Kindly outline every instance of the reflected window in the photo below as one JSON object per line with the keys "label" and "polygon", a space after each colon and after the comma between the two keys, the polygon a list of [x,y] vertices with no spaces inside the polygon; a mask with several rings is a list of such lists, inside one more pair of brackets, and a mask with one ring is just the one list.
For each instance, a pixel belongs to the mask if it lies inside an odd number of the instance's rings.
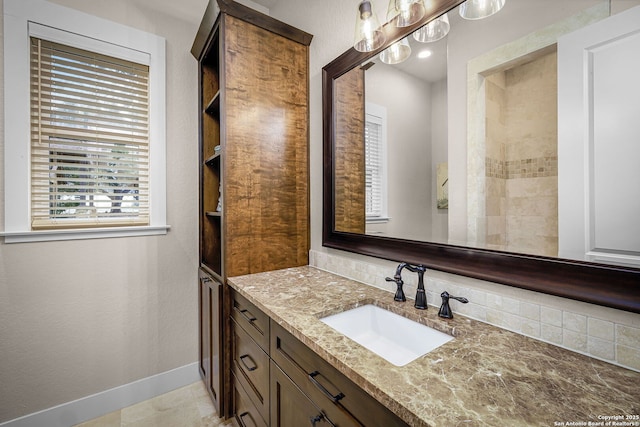
{"label": "reflected window", "polygon": [[386,108],[372,103],[367,103],[366,108],[365,133],[365,182],[366,218],[368,222],[387,221],[387,190],[386,167]]}

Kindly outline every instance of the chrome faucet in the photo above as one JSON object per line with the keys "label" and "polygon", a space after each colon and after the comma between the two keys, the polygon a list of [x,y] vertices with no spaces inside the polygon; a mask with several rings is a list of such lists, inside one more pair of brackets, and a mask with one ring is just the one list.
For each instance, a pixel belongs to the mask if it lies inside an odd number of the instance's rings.
{"label": "chrome faucet", "polygon": [[427,309],[427,305],[426,294],[424,286],[424,274],[426,270],[426,267],[422,265],[412,265],[402,261],[397,268],[393,278],[386,277],[385,281],[394,281],[397,285],[397,289],[394,298],[395,301],[406,301],[406,298],[402,288],[404,283],[401,276],[402,269],[406,268],[410,271],[418,273],[418,287],[416,295],[414,307],[418,309]]}

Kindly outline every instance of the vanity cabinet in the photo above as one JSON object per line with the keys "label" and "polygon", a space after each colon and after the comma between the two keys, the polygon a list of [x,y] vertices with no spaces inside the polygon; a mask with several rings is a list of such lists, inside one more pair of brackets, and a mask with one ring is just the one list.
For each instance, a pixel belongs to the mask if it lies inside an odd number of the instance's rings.
{"label": "vanity cabinet", "polygon": [[232,347],[232,369],[236,393],[244,393],[249,400],[245,402],[240,397],[240,405],[236,405],[235,412],[236,419],[243,425],[248,425],[240,416],[243,412],[256,413],[263,419],[257,420],[256,416],[250,415],[255,425],[259,420],[266,424],[269,418],[269,372],[270,368],[269,347],[269,317],[240,295],[234,294],[233,307],[231,312],[233,336]]}
{"label": "vanity cabinet", "polygon": [[218,413],[225,418],[237,410],[230,405],[237,390],[232,390],[232,366],[240,368],[233,372],[250,372],[249,378],[257,374],[244,366],[245,358],[232,365],[231,343],[237,331],[241,345],[249,345],[244,334],[231,326],[231,297],[225,283],[227,277],[307,265],[309,248],[308,89],[309,45],[313,36],[231,0],[210,0],[190,52],[198,61],[199,103],[199,267],[211,282],[219,284],[216,301],[209,297],[201,279],[200,288],[200,365],[202,377],[212,386],[208,387]]}
{"label": "vanity cabinet", "polygon": [[232,351],[233,397],[234,419],[237,425],[244,427],[269,426],[269,417],[270,395],[269,389],[270,371],[269,340],[270,321],[268,316],[245,298],[233,291],[233,300],[231,313],[232,335]]}
{"label": "vanity cabinet", "polygon": [[[276,322],[272,321],[270,333],[271,338],[270,353],[272,359],[293,382],[305,396],[317,406],[325,418],[337,426],[356,426],[377,427],[406,426],[407,424],[369,395],[330,364],[320,357],[312,350],[297,339]],[[272,395],[272,425],[287,425],[285,424],[275,424],[274,412],[278,406],[278,396]],[[272,377],[272,394],[274,386]]]}
{"label": "vanity cabinet", "polygon": [[233,325],[233,378],[235,417],[236,424],[243,427],[257,426],[298,427],[306,426],[369,427],[407,426],[404,422],[282,327],[240,294],[232,291],[233,299],[232,321]]}

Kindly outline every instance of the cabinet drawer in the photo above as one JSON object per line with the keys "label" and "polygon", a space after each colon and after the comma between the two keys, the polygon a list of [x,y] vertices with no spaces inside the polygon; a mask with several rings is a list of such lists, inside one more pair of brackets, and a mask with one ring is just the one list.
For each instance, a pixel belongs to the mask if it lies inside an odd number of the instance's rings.
{"label": "cabinet drawer", "polygon": [[271,357],[304,393],[339,427],[352,426],[380,427],[407,426],[403,421],[310,349],[282,328],[275,322],[271,323]]}
{"label": "cabinet drawer", "polygon": [[237,379],[238,378],[234,378],[233,389],[233,403],[235,410],[234,418],[237,424],[242,427],[268,427],[268,426],[250,399],[247,393]]}
{"label": "cabinet drawer", "polygon": [[233,370],[236,381],[240,382],[249,397],[266,421],[269,417],[269,357],[242,328],[238,326],[236,322],[232,321],[234,338],[233,353]]}
{"label": "cabinet drawer", "polygon": [[336,427],[338,426],[328,419],[326,414],[313,404],[305,394],[272,362],[271,373],[271,391],[272,399],[271,418],[270,427]]}
{"label": "cabinet drawer", "polygon": [[235,320],[237,324],[245,330],[265,352],[268,352],[269,344],[269,317],[241,295],[234,291],[233,294],[233,307],[231,313],[231,317]]}

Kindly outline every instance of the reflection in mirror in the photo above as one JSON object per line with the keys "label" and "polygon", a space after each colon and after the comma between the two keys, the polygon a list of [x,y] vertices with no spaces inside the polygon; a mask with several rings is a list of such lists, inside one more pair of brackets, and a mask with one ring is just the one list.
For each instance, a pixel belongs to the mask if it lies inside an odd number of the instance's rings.
{"label": "reflection in mirror", "polygon": [[334,219],[336,231],[357,233],[361,234],[365,232],[365,163],[364,122],[365,118],[364,97],[364,67],[356,67],[336,80],[335,84],[336,102],[335,107],[336,127],[335,150],[339,154],[335,159],[334,165],[335,187],[335,204]]}
{"label": "reflection in mirror", "polygon": [[[602,252],[608,254],[593,258],[593,250],[563,250],[577,246],[570,239],[595,240],[592,235],[612,223],[602,217],[613,214],[615,218],[640,218],[640,207],[633,203],[619,203],[619,207],[632,210],[626,214],[593,201],[594,194],[610,203],[610,199],[585,190],[587,200],[577,201],[588,207],[582,211],[569,208],[576,200],[564,196],[572,190],[559,176],[589,176],[589,170],[577,169],[572,156],[558,157],[563,152],[563,110],[556,107],[570,104],[558,97],[558,62],[558,40],[610,15],[610,2],[601,0],[572,0],[552,1],[528,0],[510,0],[500,12],[482,21],[463,20],[456,9],[446,14],[451,31],[437,42],[419,43],[409,34],[411,58],[395,66],[384,63],[378,55],[334,80],[335,109],[334,169],[334,230],[338,231],[427,242],[435,242],[518,253],[640,266],[640,229],[624,247],[624,256],[609,256],[616,243],[607,241]],[[577,215],[589,218],[590,210],[600,215],[593,223],[581,223],[585,233],[564,233],[562,225],[575,222]],[[618,182],[615,195],[634,194],[638,182]],[[612,185],[612,177],[605,177],[600,186]],[[623,228],[633,230],[637,221],[630,221]],[[637,157],[637,151],[627,151],[627,156]]]}
{"label": "reflection in mirror", "polygon": [[[399,67],[385,64],[376,57],[373,62],[377,65],[368,68],[365,75],[367,129],[377,116],[386,117],[386,126],[380,128],[380,139],[387,144],[387,156],[378,161],[382,166],[379,195],[382,200],[386,199],[387,212],[367,212],[367,233],[415,240],[430,241],[437,239],[446,239],[446,227],[447,210],[437,210],[435,203],[436,164],[447,162],[446,121],[446,113],[446,44],[444,40],[428,46],[422,46],[409,37],[415,55],[427,50],[432,54],[424,59],[413,58]],[[368,193],[376,188],[374,180],[366,189]],[[442,66],[431,68],[439,59]]]}

